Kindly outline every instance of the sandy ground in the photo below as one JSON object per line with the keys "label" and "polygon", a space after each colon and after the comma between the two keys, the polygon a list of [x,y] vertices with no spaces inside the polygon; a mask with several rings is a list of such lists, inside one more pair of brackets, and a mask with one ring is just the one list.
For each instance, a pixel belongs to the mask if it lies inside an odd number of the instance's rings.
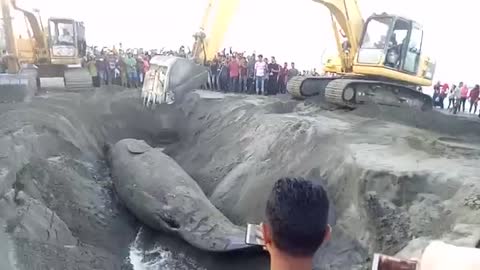
{"label": "sandy ground", "polygon": [[[105,146],[127,137],[141,137],[153,143],[162,139],[162,124],[169,125],[156,118],[152,112],[143,110],[136,94],[113,88],[102,91],[83,93],[62,93],[53,91],[34,98],[30,102],[18,103],[5,103],[0,105],[0,118],[2,122],[0,130],[0,220],[10,241],[1,248],[11,263],[6,260],[0,262],[1,269],[6,269],[13,263],[19,269],[119,269],[124,265],[129,245],[135,238],[138,224],[115,197],[104,154]],[[147,121],[139,123],[138,118]]]}
{"label": "sandy ground", "polygon": [[411,248],[411,239],[448,239],[459,228],[463,228],[462,235],[464,244],[473,246],[480,237],[478,227],[480,220],[479,201],[475,199],[480,195],[480,181],[478,158],[480,154],[479,122],[450,117],[434,112],[422,114],[382,107],[366,108],[350,111],[324,109],[315,104],[293,101],[285,98],[224,95],[205,91],[198,91],[182,103],[182,108],[189,116],[188,130],[180,144],[166,149],[197,181],[210,197],[211,201],[231,219],[239,224],[262,221],[266,196],[275,180],[283,176],[302,176],[321,182],[327,187],[334,209],[331,221],[335,226],[333,241],[318,253],[318,269],[343,269],[347,266],[363,265],[373,252],[396,253],[407,247],[410,251],[403,251],[403,255],[410,255],[422,247]]}
{"label": "sandy ground", "polygon": [[[431,239],[440,239],[465,245],[474,245],[480,238],[480,179],[478,167],[480,124],[475,120],[453,118],[435,112],[422,114],[383,107],[363,108],[353,111],[337,110],[316,104],[314,100],[302,102],[283,97],[264,97],[231,95],[202,91],[191,93],[174,108],[165,106],[150,111],[141,107],[138,91],[109,88],[85,93],[62,93],[53,91],[26,103],[0,104],[0,222],[6,230],[0,236],[2,243],[0,269],[6,269],[15,262],[18,269],[32,269],[34,265],[42,269],[128,269],[124,260],[137,234],[137,224],[125,210],[112,192],[111,181],[104,154],[108,146],[124,138],[142,139],[153,145],[162,146],[197,182],[216,207],[238,225],[262,221],[266,197],[276,179],[285,176],[303,176],[322,183],[327,187],[332,205],[330,220],[334,228],[333,241],[318,251],[315,269],[360,269],[366,265],[372,252],[398,253],[407,257],[415,254]],[[241,269],[268,269],[265,259],[247,255],[234,256],[217,263],[211,255],[195,251],[171,238],[153,232],[148,248],[164,245],[182,265],[183,269],[225,269],[230,263]],[[197,263],[188,263],[193,258]]]}

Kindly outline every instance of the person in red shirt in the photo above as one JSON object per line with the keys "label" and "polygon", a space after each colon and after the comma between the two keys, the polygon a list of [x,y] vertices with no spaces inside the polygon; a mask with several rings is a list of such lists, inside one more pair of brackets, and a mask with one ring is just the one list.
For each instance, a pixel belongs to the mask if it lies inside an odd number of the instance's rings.
{"label": "person in red shirt", "polygon": [[442,104],[440,104],[442,109],[444,108],[444,100],[447,96],[448,91],[450,88],[448,84],[449,83],[445,83],[441,86],[440,97],[439,95],[440,99],[440,103]]}
{"label": "person in red shirt", "polygon": [[477,110],[477,104],[479,99],[480,93],[480,86],[477,84],[470,92],[469,96],[470,106],[469,112],[472,113],[472,108],[474,108],[474,109],[473,113],[475,114]]}
{"label": "person in red shirt", "polygon": [[238,88],[239,79],[240,71],[240,65],[238,60],[236,57],[232,57],[231,61],[230,61],[228,66],[229,68],[229,78],[230,76],[229,83],[229,89],[234,92],[237,92]]}

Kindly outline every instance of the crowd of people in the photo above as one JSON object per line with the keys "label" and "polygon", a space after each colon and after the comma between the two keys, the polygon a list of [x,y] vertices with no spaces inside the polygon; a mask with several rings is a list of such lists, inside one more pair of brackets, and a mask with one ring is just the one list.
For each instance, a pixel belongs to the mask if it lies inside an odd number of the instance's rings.
{"label": "crowd of people", "polygon": [[[461,112],[465,113],[467,108],[466,104],[469,103],[468,112],[469,113],[477,114],[478,105],[480,98],[480,85],[476,85],[473,87],[468,87],[465,83],[461,82],[457,85],[454,84],[450,85],[446,83],[437,82],[434,86],[434,91],[433,96],[434,106],[445,110],[446,99],[448,99],[448,104],[446,108],[448,110],[454,114]],[[480,116],[480,110],[479,112],[479,118]]]}
{"label": "crowd of people", "polygon": [[285,62],[281,66],[273,55],[269,58],[261,54],[256,55],[255,53],[248,55],[244,53],[234,52],[230,49],[229,54],[224,50],[216,55],[215,58],[207,63],[209,67],[209,81],[207,86],[210,90],[263,95],[274,95],[280,93],[286,93],[286,85],[288,80],[294,76],[303,75],[319,76],[315,68],[311,73],[306,71],[300,72],[296,67],[294,62]]}
{"label": "crowd of people", "polygon": [[145,75],[149,68],[149,62],[151,58],[151,54],[148,52],[128,50],[115,50],[115,48],[111,50],[105,48],[99,51],[93,49],[87,56],[86,66],[92,78],[92,82],[95,87],[99,87],[102,85],[109,85],[114,84],[131,88],[137,88],[141,86]]}
{"label": "crowd of people", "polygon": [[[206,87],[211,90],[219,91],[251,94],[272,95],[280,93],[286,93],[286,85],[288,80],[295,76],[302,75],[319,76],[320,74],[314,69],[310,71],[305,70],[301,71],[297,69],[294,62],[279,64],[274,56],[269,58],[259,54],[246,55],[246,53],[233,52],[231,48],[227,53],[225,49],[215,56],[213,60],[206,63],[209,71],[209,78]],[[189,54],[182,45],[177,51],[153,51],[112,49],[104,48],[100,50],[91,48],[87,57],[86,65],[92,77],[92,82],[95,87],[102,85],[117,84],[125,87],[134,88],[140,87],[143,83],[143,79],[149,68],[149,61],[153,55],[173,55],[187,58]]]}

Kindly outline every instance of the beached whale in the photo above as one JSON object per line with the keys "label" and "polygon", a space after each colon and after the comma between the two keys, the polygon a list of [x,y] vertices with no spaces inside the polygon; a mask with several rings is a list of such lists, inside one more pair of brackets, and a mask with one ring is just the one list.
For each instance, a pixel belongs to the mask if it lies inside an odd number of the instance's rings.
{"label": "beached whale", "polygon": [[129,210],[139,219],[147,225],[155,229],[176,233],[191,245],[204,250],[215,252],[223,252],[249,248],[245,243],[245,230],[229,221],[209,200],[195,181],[171,158],[160,150],[153,148],[143,141],[132,139],[124,139],[115,144],[112,148],[110,154],[114,187],[119,196]]}

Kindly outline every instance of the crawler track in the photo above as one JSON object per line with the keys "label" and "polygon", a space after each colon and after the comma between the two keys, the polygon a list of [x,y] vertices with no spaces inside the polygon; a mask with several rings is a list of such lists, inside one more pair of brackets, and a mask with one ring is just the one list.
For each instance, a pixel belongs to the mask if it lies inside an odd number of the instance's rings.
{"label": "crawler track", "polygon": [[400,107],[407,107],[423,111],[432,110],[433,106],[431,97],[416,90],[410,86],[395,82],[378,80],[362,77],[363,78],[347,77],[294,77],[288,82],[287,87],[288,92],[294,97],[303,99],[318,95],[326,102],[342,107],[354,108],[366,104],[376,104]]}

